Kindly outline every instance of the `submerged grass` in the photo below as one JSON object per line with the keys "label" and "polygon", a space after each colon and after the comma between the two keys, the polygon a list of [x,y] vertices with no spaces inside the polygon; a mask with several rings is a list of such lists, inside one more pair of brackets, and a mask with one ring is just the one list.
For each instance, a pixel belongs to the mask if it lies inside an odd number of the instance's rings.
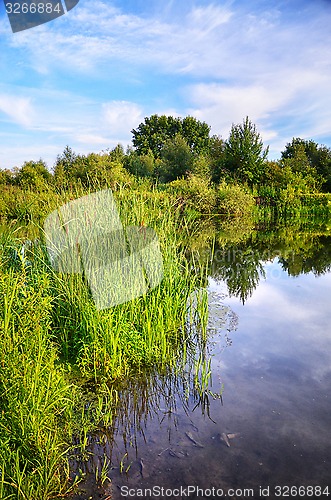
{"label": "submerged grass", "polygon": [[73,488],[68,461],[69,449],[73,447],[72,437],[76,435],[74,447],[87,448],[89,433],[94,429],[111,425],[112,411],[118,404],[117,382],[155,369],[161,374],[177,366],[179,358],[184,357],[189,334],[187,327],[187,302],[192,292],[205,284],[206,274],[203,269],[199,275],[186,261],[184,240],[189,231],[189,225],[182,222],[170,199],[162,193],[129,192],[119,189],[115,196],[123,226],[143,224],[154,228],[158,235],[163,259],[164,277],[161,283],[147,294],[130,301],[105,310],[97,310],[82,274],[56,274],[49,264],[42,235],[34,242],[24,242],[11,230],[2,232],[0,244],[0,459],[0,499],[42,500],[65,497]]}

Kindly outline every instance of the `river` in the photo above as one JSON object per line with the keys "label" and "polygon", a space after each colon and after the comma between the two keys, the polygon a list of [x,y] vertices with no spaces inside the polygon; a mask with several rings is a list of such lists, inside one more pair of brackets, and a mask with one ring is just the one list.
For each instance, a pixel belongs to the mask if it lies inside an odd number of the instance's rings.
{"label": "river", "polygon": [[[327,497],[331,492],[331,237],[324,234],[290,234],[286,232],[251,238],[243,242],[216,245],[207,289],[209,314],[206,343],[203,348],[203,359],[210,363],[209,388],[202,396],[191,390],[191,374],[171,375],[164,377],[151,376],[135,381],[121,392],[123,404],[110,431],[93,437],[91,447],[94,457],[86,464],[87,480],[78,498],[152,498],[219,498],[226,495],[233,498]],[[106,488],[92,488],[90,478],[95,477],[96,466],[101,469],[103,463],[111,480]]]}

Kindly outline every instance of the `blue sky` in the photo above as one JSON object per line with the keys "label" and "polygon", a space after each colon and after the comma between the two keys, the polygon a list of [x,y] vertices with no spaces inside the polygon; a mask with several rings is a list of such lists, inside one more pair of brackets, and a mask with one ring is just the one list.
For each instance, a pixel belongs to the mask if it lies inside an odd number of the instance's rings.
{"label": "blue sky", "polygon": [[125,146],[131,142],[131,132],[145,117],[155,113],[182,116],[191,115],[210,124],[212,133],[227,139],[232,123],[241,123],[246,114],[256,124],[265,144],[270,146],[269,159],[278,158],[287,143],[294,137],[310,138],[331,148],[331,0],[300,1],[292,0],[215,1],[201,0],[80,0],[79,4],[67,14],[44,25],[13,34],[1,1],[0,14],[0,168],[10,168],[23,165],[23,161],[45,159],[50,169],[67,144],[78,153],[98,152],[113,147],[119,142]]}

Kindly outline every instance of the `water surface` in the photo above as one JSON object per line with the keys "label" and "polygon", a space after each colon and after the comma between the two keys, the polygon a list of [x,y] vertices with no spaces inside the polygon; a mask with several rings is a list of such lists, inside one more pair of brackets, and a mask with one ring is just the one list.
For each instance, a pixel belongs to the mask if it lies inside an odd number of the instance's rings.
{"label": "water surface", "polygon": [[[122,391],[123,406],[108,437],[100,435],[93,442],[94,461],[89,462],[86,469],[94,474],[96,465],[100,468],[106,456],[110,461],[108,473],[112,481],[105,491],[93,489],[92,498],[106,498],[109,493],[114,499],[142,497],[141,489],[157,487],[169,489],[165,497],[175,498],[170,489],[193,486],[207,491],[191,494],[189,498],[210,498],[209,489],[237,490],[236,498],[244,497],[244,489],[250,489],[249,498],[260,498],[260,488],[270,487],[269,498],[277,498],[275,486],[322,486],[322,492],[327,485],[331,494],[331,399],[331,307],[330,237],[322,235],[307,235],[302,239],[295,239],[295,244],[281,244],[278,236],[270,246],[258,240],[217,248],[208,287],[209,318],[204,356],[211,361],[211,392],[202,400],[192,393],[190,382],[183,377],[150,378]],[[76,498],[91,498],[87,483],[85,492]],[[222,398],[217,397],[222,390]]]}

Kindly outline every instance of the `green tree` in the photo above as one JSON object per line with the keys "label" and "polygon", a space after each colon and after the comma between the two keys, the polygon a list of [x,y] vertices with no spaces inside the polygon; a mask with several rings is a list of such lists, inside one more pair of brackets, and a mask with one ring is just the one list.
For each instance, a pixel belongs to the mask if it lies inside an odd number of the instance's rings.
{"label": "green tree", "polygon": [[305,164],[309,163],[310,168],[310,174],[317,173],[317,182],[320,182],[322,177],[322,184],[321,188],[325,191],[331,191],[331,149],[323,145],[319,146],[314,140],[306,140],[299,138],[293,138],[291,143],[287,143],[285,149],[281,154],[282,160],[296,160],[296,168],[299,168],[299,160],[298,156],[304,152],[306,156],[305,160],[301,165],[307,170]]}
{"label": "green tree", "polygon": [[155,158],[160,158],[162,149],[168,139],[173,139],[179,134],[184,138],[192,153],[198,154],[208,149],[210,128],[205,122],[201,122],[195,118],[190,116],[183,118],[176,118],[172,116],[160,115],[155,114],[150,117],[146,117],[144,121],[137,128],[132,130],[133,137],[132,141],[136,152],[140,155],[147,155],[150,150]]}
{"label": "green tree", "polygon": [[68,185],[72,180],[72,170],[75,163],[77,159],[76,153],[67,145],[64,150],[62,154],[57,156],[53,171],[54,176],[55,184],[60,187],[64,187]]}
{"label": "green tree", "polygon": [[15,182],[20,186],[24,188],[32,187],[33,188],[37,188],[44,189],[47,185],[52,183],[52,176],[47,167],[46,163],[41,159],[38,161],[31,161],[25,162],[21,168],[17,172]]}
{"label": "green tree", "polygon": [[124,163],[125,159],[125,153],[122,144],[118,143],[109,153],[109,155],[112,160],[112,161],[116,161],[120,163]]}
{"label": "green tree", "polygon": [[224,169],[236,178],[242,181],[246,182],[250,185],[254,185],[260,183],[263,177],[265,168],[265,164],[269,148],[263,149],[263,143],[259,133],[257,132],[254,124],[246,117],[242,124],[232,125],[229,139],[226,141],[224,151]]}
{"label": "green tree", "polygon": [[0,185],[10,185],[14,183],[14,174],[11,170],[7,169],[3,169],[5,170],[0,170]]}
{"label": "green tree", "polygon": [[132,174],[138,177],[152,177],[154,173],[155,167],[155,160],[153,155],[151,151],[146,154],[139,155],[135,150],[129,149],[125,157],[124,162],[124,167]]}
{"label": "green tree", "polygon": [[173,138],[167,139],[164,144],[161,151],[161,163],[159,169],[158,176],[162,182],[168,182],[184,176],[185,178],[192,170],[194,157],[189,146],[184,138],[179,133]]}
{"label": "green tree", "polygon": [[190,148],[192,153],[199,154],[206,152],[208,150],[210,137],[209,136],[210,130],[210,126],[206,122],[202,122],[191,116],[186,116],[181,122],[181,129],[180,133],[185,140]]}
{"label": "green tree", "polygon": [[320,190],[324,180],[317,170],[313,162],[309,158],[306,152],[305,146],[303,142],[297,142],[293,147],[293,153],[287,157],[284,158],[280,161],[284,169],[289,168],[295,174],[300,174],[301,178],[305,182],[306,186],[309,186],[312,191]]}
{"label": "green tree", "polygon": [[218,183],[224,176],[224,156],[225,142],[220,136],[214,135],[210,138],[209,144],[208,155],[210,168],[210,172],[212,177],[212,181]]}

